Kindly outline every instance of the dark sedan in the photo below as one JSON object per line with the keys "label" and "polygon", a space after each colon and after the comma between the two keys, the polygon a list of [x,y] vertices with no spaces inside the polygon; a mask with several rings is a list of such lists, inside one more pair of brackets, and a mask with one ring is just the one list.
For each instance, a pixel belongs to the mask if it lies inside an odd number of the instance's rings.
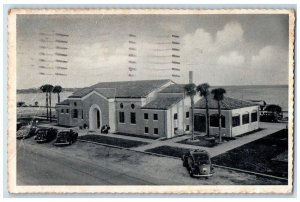
{"label": "dark sedan", "polygon": [[73,131],[74,130],[63,130],[65,131],[60,131],[57,135],[57,137],[54,143],[54,145],[58,146],[59,145],[70,145],[76,141],[78,136],[78,133]]}
{"label": "dark sedan", "polygon": [[42,129],[38,129],[38,131],[36,133],[35,139],[37,143],[49,142],[56,138],[57,133],[57,129],[49,128],[40,128]]}
{"label": "dark sedan", "polygon": [[208,177],[213,175],[214,173],[214,169],[211,163],[211,161],[210,156],[208,152],[204,150],[195,150],[189,152],[182,157],[183,162],[183,166],[186,167],[191,177]]}
{"label": "dark sedan", "polygon": [[17,139],[25,139],[31,137],[35,135],[37,130],[37,127],[30,125],[26,125],[28,126],[22,126],[17,132]]}

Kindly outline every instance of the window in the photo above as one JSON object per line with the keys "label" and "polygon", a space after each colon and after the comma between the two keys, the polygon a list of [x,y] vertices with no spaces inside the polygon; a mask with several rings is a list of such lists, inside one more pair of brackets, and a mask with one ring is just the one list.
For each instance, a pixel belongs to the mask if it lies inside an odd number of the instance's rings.
{"label": "window", "polygon": [[64,113],[64,109],[61,109],[61,113]]}
{"label": "window", "polygon": [[178,127],[176,127],[174,128],[174,132],[175,134],[178,129]]}
{"label": "window", "polygon": [[153,120],[158,120],[158,114],[153,114]]}
{"label": "window", "polygon": [[189,118],[189,112],[186,112],[186,118]]}
{"label": "window", "polygon": [[174,120],[177,120],[178,118],[178,114],[176,112],[174,115]]}
{"label": "window", "polygon": [[131,111],[130,116],[131,124],[136,124],[136,113],[132,112]]}
{"label": "window", "polygon": [[[213,127],[219,127],[219,116],[218,114],[214,114],[210,116],[210,126]],[[221,127],[224,128],[225,128],[225,116],[221,115]]]}
{"label": "window", "polygon": [[82,111],[81,116],[82,120],[84,118],[84,114],[82,109],[81,113]]}
{"label": "window", "polygon": [[232,127],[240,126],[240,115],[234,115],[232,118]]}
{"label": "window", "polygon": [[144,119],[148,120],[148,113],[144,113]]}
{"label": "window", "polygon": [[190,130],[189,127],[189,125],[186,125],[186,129],[184,130],[189,131]]}
{"label": "window", "polygon": [[257,111],[253,111],[251,114],[251,122],[257,122],[258,118]]}
{"label": "window", "polygon": [[248,124],[249,122],[249,114],[247,111],[246,113],[242,115],[242,122],[243,126],[244,124]]}
{"label": "window", "polygon": [[66,113],[69,113],[69,109],[66,109]]}
{"label": "window", "polygon": [[131,108],[134,109],[135,107],[135,105],[133,104],[131,104]]}
{"label": "window", "polygon": [[148,134],[149,132],[149,128],[147,127],[145,127],[145,133]]}
{"label": "window", "polygon": [[158,128],[154,128],[154,134],[157,135],[158,133]]}
{"label": "window", "polygon": [[77,104],[78,103],[74,102],[74,106],[77,106]]}
{"label": "window", "polygon": [[121,123],[125,123],[125,116],[124,112],[119,112],[119,122]]}
{"label": "window", "polygon": [[78,110],[77,109],[73,109],[72,112],[72,118],[78,118]]}
{"label": "window", "polygon": [[124,107],[122,102],[121,104],[120,102],[120,108],[123,108]]}

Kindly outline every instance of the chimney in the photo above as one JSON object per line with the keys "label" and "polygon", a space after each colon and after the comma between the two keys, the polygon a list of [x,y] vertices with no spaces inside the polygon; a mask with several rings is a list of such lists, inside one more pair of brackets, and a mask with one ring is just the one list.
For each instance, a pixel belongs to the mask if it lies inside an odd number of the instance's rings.
{"label": "chimney", "polygon": [[193,83],[193,71],[189,71],[189,83]]}

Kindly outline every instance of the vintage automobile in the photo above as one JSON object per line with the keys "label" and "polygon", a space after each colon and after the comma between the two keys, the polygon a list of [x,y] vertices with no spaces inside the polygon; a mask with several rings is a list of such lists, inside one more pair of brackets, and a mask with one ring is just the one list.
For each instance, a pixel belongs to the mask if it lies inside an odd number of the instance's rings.
{"label": "vintage automobile", "polygon": [[260,113],[260,121],[265,122],[277,122],[281,120],[282,120],[283,116],[282,109],[280,106],[272,104],[268,105],[266,105]]}
{"label": "vintage automobile", "polygon": [[211,163],[211,161],[210,156],[208,152],[204,150],[194,150],[185,154],[182,158],[183,162],[183,166],[186,167],[191,177],[208,177],[213,175],[214,173],[214,169]]}
{"label": "vintage automobile", "polygon": [[38,130],[36,126],[28,125],[26,126],[22,126],[17,132],[17,139],[25,139],[31,137],[35,135],[37,130]]}
{"label": "vintage automobile", "polygon": [[49,142],[56,138],[57,133],[57,129],[51,128],[41,128],[37,130],[36,135],[34,139],[36,140],[36,142],[40,143]]}
{"label": "vintage automobile", "polygon": [[54,145],[58,146],[61,145],[70,145],[76,141],[78,136],[78,133],[73,131],[72,129],[70,130],[65,130],[58,132],[56,140],[55,139]]}

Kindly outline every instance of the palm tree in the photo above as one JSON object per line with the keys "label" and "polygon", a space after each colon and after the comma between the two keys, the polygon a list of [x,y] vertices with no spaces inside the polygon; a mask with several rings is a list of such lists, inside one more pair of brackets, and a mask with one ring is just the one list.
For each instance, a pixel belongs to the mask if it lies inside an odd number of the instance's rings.
{"label": "palm tree", "polygon": [[44,93],[46,93],[46,109],[47,113],[46,111],[47,121],[49,119],[48,116],[49,118],[48,107],[48,93],[46,87],[46,85],[42,85],[40,88],[40,90]]}
{"label": "palm tree", "polygon": [[218,105],[218,110],[219,126],[219,141],[222,142],[221,131],[221,123],[222,125],[221,118],[221,111],[220,102],[224,99],[224,95],[226,92],[226,90],[222,88],[216,88],[218,89],[214,89],[210,92],[214,95],[213,99],[217,101]]}
{"label": "palm tree", "polygon": [[47,86],[47,90],[49,95],[49,107],[50,111],[49,109],[50,123],[52,120],[52,114],[51,103],[52,99],[51,98],[51,94],[53,90],[53,86],[49,84],[45,85]]}
{"label": "palm tree", "polygon": [[184,86],[184,87],[186,95],[188,95],[190,97],[191,101],[191,107],[192,111],[191,109],[192,123],[192,140],[194,140],[194,97],[196,94],[196,85],[193,83],[191,83]]}
{"label": "palm tree", "polygon": [[60,94],[62,91],[62,87],[58,85],[56,86],[54,86],[53,91],[53,93],[57,93],[57,99],[58,99],[57,103],[60,103]]}
{"label": "palm tree", "polygon": [[209,87],[210,89],[210,85],[208,83],[204,83],[199,85],[198,85],[196,90],[198,91],[196,92],[199,92],[201,97],[204,97],[206,104],[206,120],[207,124],[206,122],[207,128],[206,126],[207,133],[208,138],[210,136],[209,125],[210,127],[209,121],[209,117],[208,100],[208,95],[210,94]]}
{"label": "palm tree", "polygon": [[[44,84],[46,85],[42,85],[40,88],[40,90],[44,93],[46,93],[46,104],[47,116],[47,120],[49,120],[49,115],[50,117],[50,123],[52,120],[51,103],[51,93],[53,89],[53,86],[49,84]],[[50,106],[50,113],[49,110],[49,104]]]}

